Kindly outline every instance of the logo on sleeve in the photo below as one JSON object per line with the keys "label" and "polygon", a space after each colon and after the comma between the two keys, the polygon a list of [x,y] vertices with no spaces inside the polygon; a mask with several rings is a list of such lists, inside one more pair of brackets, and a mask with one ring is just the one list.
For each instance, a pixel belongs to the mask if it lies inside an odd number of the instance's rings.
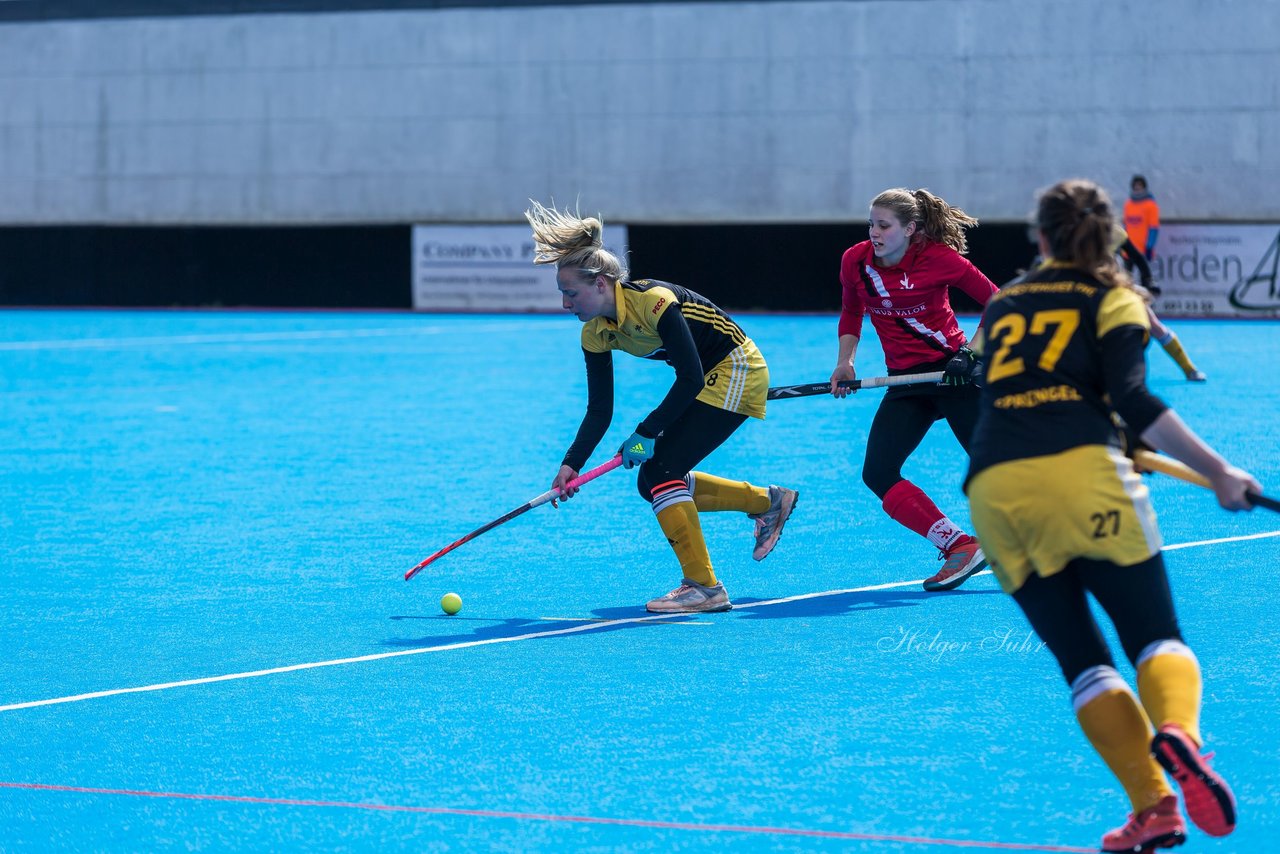
{"label": "logo on sleeve", "polygon": [[659,312],[662,307],[666,302],[665,297],[660,297],[656,303],[651,311],[652,314],[656,316]]}

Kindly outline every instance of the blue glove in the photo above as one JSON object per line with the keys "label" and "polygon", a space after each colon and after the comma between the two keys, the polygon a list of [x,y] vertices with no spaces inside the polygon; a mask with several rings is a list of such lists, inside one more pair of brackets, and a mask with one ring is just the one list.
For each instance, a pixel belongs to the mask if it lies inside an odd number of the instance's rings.
{"label": "blue glove", "polygon": [[966,346],[962,346],[959,350],[947,363],[944,368],[942,383],[946,385],[957,386],[973,383],[976,376],[980,374],[982,365],[974,353]]}
{"label": "blue glove", "polygon": [[644,436],[637,431],[632,434],[623,444],[620,450],[624,467],[630,469],[648,460],[653,456],[655,443],[654,438]]}

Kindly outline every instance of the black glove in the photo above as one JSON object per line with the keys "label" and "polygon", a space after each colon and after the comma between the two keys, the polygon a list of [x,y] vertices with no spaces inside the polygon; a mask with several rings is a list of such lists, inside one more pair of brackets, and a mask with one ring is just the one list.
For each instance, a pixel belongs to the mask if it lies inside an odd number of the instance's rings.
{"label": "black glove", "polygon": [[953,386],[959,386],[974,383],[977,377],[981,376],[982,363],[972,351],[966,346],[962,346],[956,354],[945,365],[943,373],[942,384]]}
{"label": "black glove", "polygon": [[1151,295],[1157,297],[1161,295],[1162,291],[1160,287],[1156,285],[1150,280],[1146,280],[1142,284]]}

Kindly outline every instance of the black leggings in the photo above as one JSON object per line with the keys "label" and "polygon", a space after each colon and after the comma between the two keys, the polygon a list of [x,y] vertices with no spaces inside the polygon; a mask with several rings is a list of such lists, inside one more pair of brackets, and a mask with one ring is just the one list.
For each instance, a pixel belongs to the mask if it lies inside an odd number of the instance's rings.
{"label": "black leggings", "polygon": [[1121,567],[1107,561],[1075,558],[1060,572],[1047,578],[1033,574],[1013,597],[1026,615],[1033,628],[1057,659],[1068,684],[1090,667],[1102,665],[1114,667],[1113,659],[1087,601],[1086,593],[1091,593],[1108,615],[1116,629],[1127,657],[1132,664],[1150,643],[1164,639],[1182,640],[1162,556],[1158,554],[1135,566]]}
{"label": "black leggings", "polygon": [[967,453],[979,410],[980,389],[975,385],[968,384],[959,387],[939,386],[901,387],[888,391],[880,403],[869,432],[862,473],[863,482],[882,500],[890,489],[903,478],[901,471],[902,466],[936,421],[945,418],[953,433]]}
{"label": "black leggings", "polygon": [[651,490],[653,486],[675,480],[683,479],[696,465],[719,446],[746,421],[747,416],[727,411],[696,400],[665,429],[656,441],[654,455],[640,466],[637,481],[638,491],[647,502],[652,500]]}

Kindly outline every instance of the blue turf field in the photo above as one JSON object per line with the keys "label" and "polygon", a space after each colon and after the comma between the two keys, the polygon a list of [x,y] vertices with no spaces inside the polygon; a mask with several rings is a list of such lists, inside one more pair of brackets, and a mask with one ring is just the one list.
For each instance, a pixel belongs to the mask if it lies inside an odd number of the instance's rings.
{"label": "blue turf field", "polygon": [[[679,572],[629,472],[610,472],[558,511],[543,506],[453,552],[406,584],[402,573],[431,552],[546,490],[581,416],[585,392],[575,319],[537,316],[12,311],[0,313],[0,531],[4,617],[0,624],[0,850],[662,851],[703,849],[878,852],[1087,851],[1128,812],[1124,796],[1078,731],[1058,670],[988,574],[950,595],[921,592],[937,552],[884,516],[857,473],[877,393],[773,402],[768,422],[750,422],[703,466],[714,473],[799,487],[802,500],[776,552],[762,564],[751,561],[751,522],[733,513],[703,518],[713,557],[738,609],[700,618],[646,619],[642,603],[674,586]],[[1193,831],[1185,852],[1270,851],[1280,829],[1280,693],[1274,674],[1280,515],[1220,512],[1207,491],[1151,475],[1182,625],[1206,672],[1204,730],[1241,803],[1237,834],[1219,842]],[[1274,322],[1172,322],[1210,383],[1190,386],[1162,351],[1150,351],[1151,386],[1215,445],[1280,495],[1280,459],[1275,446],[1280,329]],[[834,318],[742,316],[780,384],[825,380],[835,357]],[[602,462],[669,386],[669,368],[620,357],[615,425],[591,464]],[[965,464],[954,438],[937,426],[906,471],[958,520],[968,521],[958,484]],[[871,335],[859,356],[863,376],[884,372]],[[461,615],[443,617],[437,602],[450,589],[464,598]]]}

